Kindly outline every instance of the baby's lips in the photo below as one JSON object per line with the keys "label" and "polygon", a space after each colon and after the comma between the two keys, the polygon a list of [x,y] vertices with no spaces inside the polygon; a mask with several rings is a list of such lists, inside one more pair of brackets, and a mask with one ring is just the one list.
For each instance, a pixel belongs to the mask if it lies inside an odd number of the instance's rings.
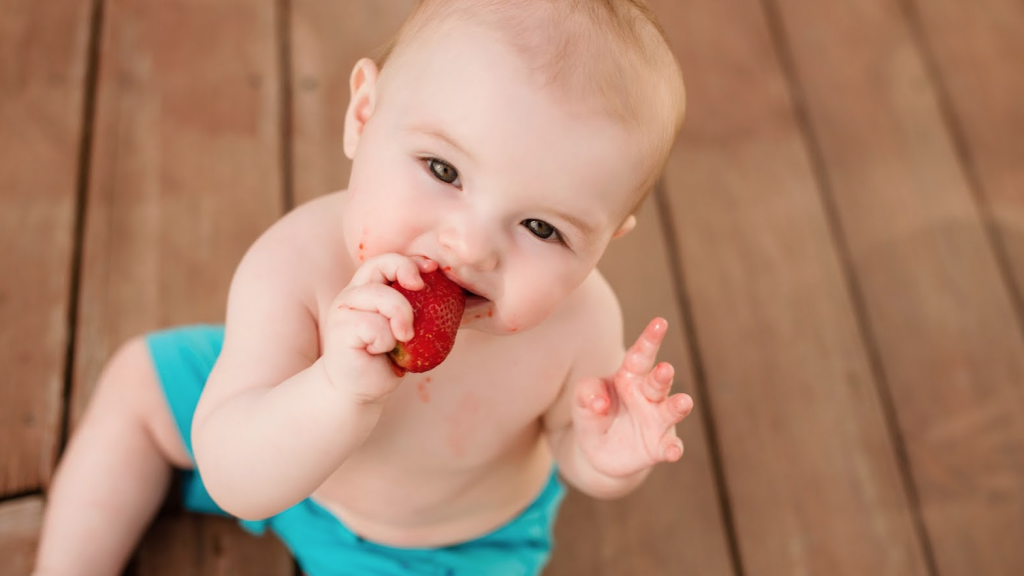
{"label": "baby's lips", "polygon": [[460,287],[467,296],[467,297],[471,296],[482,297],[479,293],[475,291],[470,287],[461,279],[453,274],[450,266],[445,266],[440,268],[442,273],[450,280]]}

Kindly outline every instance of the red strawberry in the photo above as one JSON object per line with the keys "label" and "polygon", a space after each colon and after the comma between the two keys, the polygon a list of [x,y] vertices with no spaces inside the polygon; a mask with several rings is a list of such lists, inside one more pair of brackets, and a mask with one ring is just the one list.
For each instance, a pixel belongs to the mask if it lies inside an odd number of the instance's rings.
{"label": "red strawberry", "polygon": [[403,376],[406,370],[415,373],[428,371],[436,367],[447,357],[454,345],[456,333],[460,325],[465,306],[466,295],[460,287],[448,278],[439,270],[421,274],[425,284],[423,289],[415,291],[407,290],[395,282],[389,285],[404,295],[412,306],[414,315],[413,319],[414,337],[408,342],[400,342],[389,354],[398,374]]}

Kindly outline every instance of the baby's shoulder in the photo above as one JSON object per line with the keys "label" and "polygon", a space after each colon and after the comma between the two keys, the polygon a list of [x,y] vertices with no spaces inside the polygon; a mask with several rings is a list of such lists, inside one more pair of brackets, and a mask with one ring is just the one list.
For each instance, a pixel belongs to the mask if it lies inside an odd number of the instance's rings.
{"label": "baby's shoulder", "polygon": [[593,322],[621,319],[621,309],[617,295],[609,283],[596,268],[587,277],[578,288],[571,293],[561,311],[566,316],[561,320],[566,322],[587,324]]}
{"label": "baby's shoulder", "polygon": [[[301,204],[285,214],[268,228],[261,239],[266,239],[268,244],[288,249],[306,252],[306,248],[311,245],[319,245],[329,242],[336,244],[341,244],[341,215],[344,208],[344,192],[334,192],[320,196]],[[317,254],[315,250],[309,254]]]}
{"label": "baby's shoulder", "polygon": [[552,360],[557,359],[564,372],[560,382],[576,382],[579,378],[589,376],[600,376],[612,374],[620,364],[624,353],[623,338],[623,318],[619,301],[613,289],[599,271],[595,270],[572,292],[555,313],[537,329],[526,334],[537,332],[529,343],[531,351],[543,350],[543,354],[537,356]]}
{"label": "baby's shoulder", "polygon": [[253,245],[251,249],[266,257],[294,265],[313,260],[321,260],[334,257],[336,251],[344,249],[343,235],[340,224],[342,212],[344,208],[344,192],[334,192],[313,199],[294,208],[269,226]]}
{"label": "baby's shoulder", "polygon": [[342,269],[346,261],[343,235],[339,224],[344,203],[342,191],[321,196],[299,205],[269,226],[251,246],[242,260],[236,273],[236,281],[259,282],[276,292],[307,300],[322,288],[341,281],[330,276],[344,276],[347,271]]}

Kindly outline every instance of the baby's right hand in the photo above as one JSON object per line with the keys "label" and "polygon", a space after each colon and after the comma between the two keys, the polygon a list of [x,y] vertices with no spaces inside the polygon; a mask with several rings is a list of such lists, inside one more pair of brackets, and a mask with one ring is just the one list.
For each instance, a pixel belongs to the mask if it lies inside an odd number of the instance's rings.
{"label": "baby's right hand", "polygon": [[397,254],[384,254],[369,259],[356,271],[347,287],[341,291],[332,304],[324,330],[323,366],[331,383],[359,403],[374,403],[382,401],[398,386],[401,378],[393,368],[387,355],[399,341],[408,341],[413,335],[413,310],[405,297],[388,284],[396,281],[408,290],[420,290],[424,285],[420,272],[429,272],[437,268],[437,263],[422,257],[411,258]]}

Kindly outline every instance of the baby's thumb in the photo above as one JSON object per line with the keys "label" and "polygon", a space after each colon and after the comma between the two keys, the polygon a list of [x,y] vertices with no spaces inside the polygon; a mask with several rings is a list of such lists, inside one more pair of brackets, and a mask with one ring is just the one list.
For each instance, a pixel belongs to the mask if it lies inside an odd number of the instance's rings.
{"label": "baby's thumb", "polygon": [[605,432],[610,424],[612,408],[612,398],[609,392],[608,386],[604,380],[592,376],[578,382],[575,393],[575,401],[573,405],[573,415],[576,426],[590,428],[599,433]]}

